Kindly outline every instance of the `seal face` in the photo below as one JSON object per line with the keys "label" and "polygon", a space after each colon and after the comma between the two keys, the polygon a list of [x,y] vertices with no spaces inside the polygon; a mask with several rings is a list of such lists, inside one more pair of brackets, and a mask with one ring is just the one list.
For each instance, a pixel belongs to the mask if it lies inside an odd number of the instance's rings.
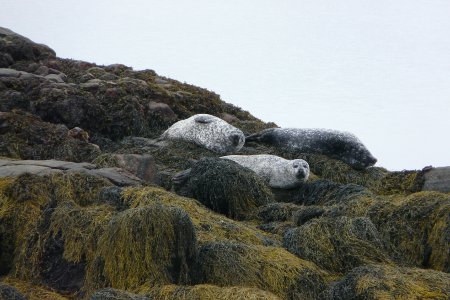
{"label": "seal face", "polygon": [[205,148],[218,153],[227,153],[239,151],[245,143],[245,137],[242,131],[238,129],[219,118],[208,114],[197,114],[187,119],[179,121],[174,124],[170,127],[161,135],[160,139],[176,140],[180,140],[194,143]]}
{"label": "seal face", "polygon": [[296,187],[307,180],[310,172],[308,163],[304,160],[300,159],[289,160],[273,155],[262,154],[260,155],[231,155],[220,157],[223,159],[231,160],[241,165],[250,169],[265,180],[269,185],[270,187],[274,188],[287,189]]}
{"label": "seal face", "polygon": [[267,143],[279,148],[284,148],[289,150],[293,150],[305,153],[316,153],[325,155],[335,159],[341,160],[356,169],[363,169],[375,164],[377,160],[356,136],[351,133],[327,129],[309,129],[287,128],[271,128],[249,136],[245,141],[251,141]]}

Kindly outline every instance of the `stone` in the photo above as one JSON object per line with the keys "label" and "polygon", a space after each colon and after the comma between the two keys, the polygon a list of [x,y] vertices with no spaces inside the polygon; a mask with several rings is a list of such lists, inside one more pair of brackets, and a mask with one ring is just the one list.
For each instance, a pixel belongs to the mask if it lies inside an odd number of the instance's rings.
{"label": "stone", "polygon": [[15,288],[4,283],[1,283],[0,281],[0,300],[26,300],[26,298]]}
{"label": "stone", "polygon": [[433,168],[428,171],[424,174],[425,181],[422,190],[427,191],[436,191],[446,193],[450,192],[450,167],[436,167],[438,168]]}
{"label": "stone", "polygon": [[54,74],[48,74],[50,75],[46,75],[45,78],[52,81],[60,83],[64,83],[64,81],[61,77],[60,75]]}
{"label": "stone", "polygon": [[160,118],[167,123],[173,123],[177,120],[177,116],[174,112],[170,107],[170,106],[164,103],[158,102],[150,101],[148,105],[149,112],[154,116]]}
{"label": "stone", "polygon": [[154,182],[157,171],[156,163],[154,158],[150,155],[146,154],[143,155],[139,154],[116,154],[115,157],[119,166],[120,167],[130,172],[135,175],[139,178],[147,182]]}
{"label": "stone", "polygon": [[151,298],[145,296],[133,294],[125,291],[111,288],[104,288],[94,292],[89,299],[90,300],[150,300]]}

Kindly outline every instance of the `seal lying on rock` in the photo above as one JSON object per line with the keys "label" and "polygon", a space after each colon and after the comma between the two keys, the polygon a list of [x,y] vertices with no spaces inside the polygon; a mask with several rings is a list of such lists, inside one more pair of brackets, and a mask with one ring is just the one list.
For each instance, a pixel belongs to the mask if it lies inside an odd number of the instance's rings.
{"label": "seal lying on rock", "polygon": [[218,153],[228,153],[237,151],[241,149],[245,142],[245,137],[242,131],[238,129],[219,118],[208,114],[197,114],[187,119],[179,121],[174,124],[170,127],[161,135],[160,139],[176,140],[180,140],[194,143],[205,148]]}
{"label": "seal lying on rock", "polygon": [[250,169],[265,180],[269,185],[270,187],[275,188],[287,189],[296,187],[307,180],[310,172],[308,163],[301,159],[289,160],[273,155],[261,154],[263,155],[234,155],[224,156],[220,158],[231,160],[245,167]]}
{"label": "seal lying on rock", "polygon": [[351,133],[334,130],[324,129],[309,129],[287,128],[270,128],[249,136],[246,139],[246,141],[251,141],[267,143],[279,148],[284,148],[288,150],[293,150],[305,153],[313,153],[322,154],[342,161],[357,169],[363,169],[375,164],[377,160],[372,155],[357,137]]}

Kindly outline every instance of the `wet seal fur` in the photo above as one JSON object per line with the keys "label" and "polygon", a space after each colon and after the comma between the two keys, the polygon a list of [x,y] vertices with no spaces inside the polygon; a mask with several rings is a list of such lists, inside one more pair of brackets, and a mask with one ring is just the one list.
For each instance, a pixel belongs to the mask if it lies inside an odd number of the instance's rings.
{"label": "wet seal fur", "polygon": [[242,148],[245,142],[245,137],[242,131],[219,118],[208,114],[198,114],[177,122],[170,127],[161,135],[160,140],[180,140],[194,143],[211,151],[219,153],[230,153],[238,151]]}
{"label": "wet seal fur", "polygon": [[300,185],[308,179],[310,171],[308,163],[304,160],[300,159],[288,160],[278,156],[265,154],[259,155],[230,155],[221,157],[222,159],[226,159],[234,161],[242,166],[250,169],[267,182],[271,188],[287,189],[294,188]]}
{"label": "wet seal fur", "polygon": [[273,145],[278,148],[297,151],[303,153],[323,154],[331,158],[343,161],[356,169],[363,169],[375,164],[377,160],[356,136],[350,133],[341,131],[326,129],[310,129],[288,128],[271,128],[249,136],[245,140],[249,142],[261,142]]}

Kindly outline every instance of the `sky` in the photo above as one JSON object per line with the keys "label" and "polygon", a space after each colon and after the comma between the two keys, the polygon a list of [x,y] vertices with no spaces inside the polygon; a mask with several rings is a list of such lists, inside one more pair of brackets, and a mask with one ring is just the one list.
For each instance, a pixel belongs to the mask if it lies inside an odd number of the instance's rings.
{"label": "sky", "polygon": [[57,0],[26,1],[22,0],[0,0],[0,26],[8,28],[35,41],[49,45],[60,57],[76,59],[103,64],[121,63],[138,69],[152,69],[161,75],[206,88],[221,95],[222,99],[246,110],[264,121],[272,121],[282,127],[315,128],[328,128],[352,132],[358,136],[378,160],[377,164],[390,170],[420,169],[426,166],[450,166],[450,0],[348,0],[344,1],[326,0],[202,0],[128,1],[106,0],[87,1]]}

